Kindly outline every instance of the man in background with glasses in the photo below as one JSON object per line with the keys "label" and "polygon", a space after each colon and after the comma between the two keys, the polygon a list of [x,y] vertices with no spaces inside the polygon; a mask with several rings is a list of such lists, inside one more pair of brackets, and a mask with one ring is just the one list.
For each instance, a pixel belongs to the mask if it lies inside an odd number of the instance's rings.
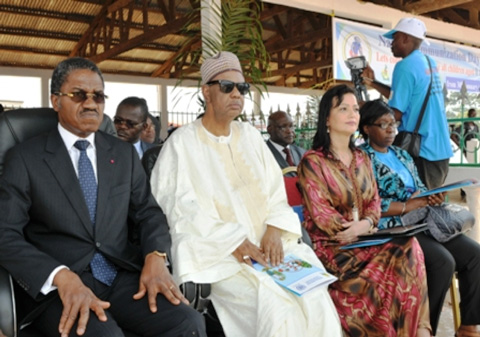
{"label": "man in background with glasses", "polygon": [[[289,114],[283,111],[276,111],[269,116],[268,120],[267,131],[270,136],[269,140],[267,140],[267,144],[279,165],[282,169],[291,166],[297,166],[306,150],[294,144],[295,136],[295,127],[293,123],[293,120]],[[296,173],[292,172],[285,174],[285,176],[296,176]]]}
{"label": "man in background with glasses", "polygon": [[133,145],[138,153],[140,159],[142,158],[145,151],[154,146],[154,144],[145,142],[140,139],[142,133],[147,127],[147,121],[149,113],[147,103],[145,99],[137,97],[127,97],[119,103],[113,121],[119,138]]}
{"label": "man in background with glasses", "polygon": [[340,323],[335,309],[325,286],[316,288],[301,297],[292,294],[282,288],[266,273],[255,270],[252,266],[254,260],[264,266],[277,266],[291,253],[313,265],[322,266],[312,250],[304,243],[297,243],[302,234],[298,217],[288,205],[282,175],[274,158],[259,131],[249,124],[234,120],[243,112],[245,95],[249,93],[249,85],[245,80],[239,60],[234,53],[222,52],[212,57],[205,59],[201,67],[202,83],[201,89],[206,105],[206,111],[202,118],[181,127],[166,140],[153,169],[151,177],[152,192],[166,214],[171,227],[174,276],[177,282],[211,283],[211,298],[226,336],[256,336],[260,337],[283,336],[341,336]]}
{"label": "man in background with glasses", "polygon": [[[43,135],[30,139],[15,147],[7,155],[4,172],[0,182],[0,265],[8,271],[16,282],[15,297],[20,326],[29,323],[39,335],[56,336],[124,336],[125,329],[139,336],[206,336],[202,316],[190,307],[172,278],[167,267],[171,241],[165,216],[151,195],[149,185],[137,154],[133,147],[113,136],[97,131],[102,120],[105,102],[103,75],[93,62],[82,58],[69,58],[58,65],[53,72],[51,84],[51,103],[58,115],[59,126]],[[127,217],[131,219],[139,230],[140,246],[133,245],[128,239]]]}

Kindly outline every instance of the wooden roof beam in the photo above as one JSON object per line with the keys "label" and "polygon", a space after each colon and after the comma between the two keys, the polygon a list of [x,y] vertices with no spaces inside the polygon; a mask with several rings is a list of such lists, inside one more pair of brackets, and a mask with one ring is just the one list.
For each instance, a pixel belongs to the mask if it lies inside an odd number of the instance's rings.
{"label": "wooden roof beam", "polygon": [[[303,23],[304,17],[300,18],[300,15],[294,20],[295,24],[294,26],[288,26],[288,24],[283,25],[283,23],[278,16],[274,16],[275,28],[273,29],[267,29],[269,30],[273,30],[277,32],[276,34],[272,36],[263,43],[268,50],[268,46],[274,45],[276,43],[282,43],[278,41],[283,41],[289,37],[286,31],[297,31],[298,27],[300,27]],[[266,24],[265,22],[262,22],[262,26],[265,31]],[[274,53],[273,51],[270,53]]]}
{"label": "wooden roof beam", "polygon": [[471,24],[472,25],[478,28],[480,26],[479,19],[479,9],[477,8],[471,8],[473,9],[469,9],[469,21]]}
{"label": "wooden roof beam", "polygon": [[273,70],[268,73],[269,74],[265,73],[261,76],[265,77],[269,76],[267,77],[281,76],[295,74],[303,70],[306,70],[314,68],[318,69],[330,67],[332,66],[332,60],[330,59],[328,60],[323,60],[306,63],[305,63],[290,67],[286,67],[281,69]]}
{"label": "wooden roof beam", "polygon": [[108,13],[112,13],[117,11],[121,9],[134,2],[134,0],[117,0],[106,8]]}
{"label": "wooden roof beam", "polygon": [[9,45],[0,45],[0,50],[3,50],[12,52],[27,53],[39,55],[47,55],[63,57],[67,57],[68,55],[68,51],[62,51],[54,49],[55,50],[45,49],[34,48],[22,46],[15,45],[17,46]]}
{"label": "wooden roof beam", "polygon": [[441,12],[444,19],[446,18],[450,19],[452,23],[466,26],[467,24],[468,26],[468,21],[456,12],[455,10],[451,9],[446,9]]}
{"label": "wooden roof beam", "polygon": [[[34,30],[28,29],[8,28],[0,27],[0,34],[11,35],[16,36],[36,38],[42,39],[43,38],[57,40],[62,40],[66,41],[75,42],[80,39],[80,35],[76,34],[69,34],[57,32]],[[173,52],[177,52],[181,48],[171,45],[151,42],[147,42],[141,45],[142,49],[158,51]],[[120,44],[120,40],[116,39],[112,39],[111,43],[116,45]]]}
{"label": "wooden roof beam", "polygon": [[[284,6],[278,5],[269,5],[265,3],[264,5],[264,9],[261,13],[260,14],[260,21],[266,21],[272,18],[272,17],[286,12],[289,8]],[[265,9],[265,8],[269,8],[267,9]]]}
{"label": "wooden roof beam", "polygon": [[36,16],[44,18],[49,18],[56,19],[65,20],[84,23],[85,22],[90,22],[93,18],[92,16],[88,15],[79,14],[75,13],[76,14],[54,11],[50,11],[38,8],[34,8],[21,6],[0,5],[0,12],[4,12],[13,14],[18,15],[25,15]]}
{"label": "wooden roof beam", "polygon": [[327,28],[311,32],[308,32],[302,35],[292,37],[288,39],[281,41],[271,43],[270,44],[268,40],[265,45],[267,52],[271,53],[275,53],[287,49],[293,49],[298,47],[303,46],[308,43],[316,41],[330,36],[331,32],[331,29]]}
{"label": "wooden roof beam", "polygon": [[98,14],[94,19],[88,28],[84,33],[78,42],[72,50],[69,56],[71,57],[76,56],[80,54],[80,50],[85,49],[87,44],[94,32],[107,15],[108,11],[108,8],[112,2],[112,0],[106,0],[104,4]]}
{"label": "wooden roof beam", "polygon": [[40,30],[29,29],[15,28],[0,27],[0,34],[5,34],[17,36],[28,37],[45,38],[57,40],[78,41],[80,35],[76,34],[68,34],[59,32]]}
{"label": "wooden roof beam", "polygon": [[474,1],[472,0],[420,0],[420,1],[412,3],[405,4],[405,9],[407,12],[411,12],[415,14],[419,14],[419,15],[432,12],[449,8],[465,4]]}
{"label": "wooden roof beam", "polygon": [[288,35],[286,29],[285,29],[281,20],[278,15],[274,15],[276,16],[273,16],[273,19],[277,28],[277,30],[280,36],[281,36],[285,39],[286,39]]}
{"label": "wooden roof beam", "polygon": [[187,17],[182,17],[166,24],[150,30],[129,40],[114,47],[100,54],[89,57],[89,59],[96,63],[99,63],[105,60],[129,50],[140,46],[145,43],[149,42],[156,39],[161,36],[176,33],[181,30],[184,25],[188,22],[189,18]]}
{"label": "wooden roof beam", "polygon": [[200,38],[198,39],[192,39],[189,43],[182,46],[180,50],[176,53],[170,57],[170,58],[154,71],[152,72],[151,77],[159,77],[166,73],[170,74],[172,68],[175,64],[175,61],[180,54],[185,53],[186,50],[197,50],[201,45],[201,40]]}

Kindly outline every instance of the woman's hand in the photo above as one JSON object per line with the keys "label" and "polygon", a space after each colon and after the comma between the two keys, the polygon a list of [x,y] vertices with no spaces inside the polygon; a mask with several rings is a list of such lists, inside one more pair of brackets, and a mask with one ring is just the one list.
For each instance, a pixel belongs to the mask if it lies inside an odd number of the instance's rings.
{"label": "woman's hand", "polygon": [[420,193],[420,191],[417,191],[411,195],[410,199],[408,199],[405,203],[405,209],[403,210],[403,214],[399,214],[401,215],[405,214],[419,208],[424,207],[428,205],[428,197],[424,197],[416,198],[414,197]]}
{"label": "woman's hand", "polygon": [[428,196],[428,205],[431,206],[439,205],[443,203],[445,199],[446,192],[442,192],[444,193],[439,193]]}
{"label": "woman's hand", "polygon": [[284,254],[283,247],[281,239],[282,230],[271,225],[267,225],[266,231],[261,241],[260,247],[263,252],[267,262],[268,262],[273,266],[277,266],[282,263],[284,258]]}
{"label": "woman's hand", "polygon": [[341,226],[345,228],[343,231],[337,233],[335,237],[341,244],[350,243],[358,240],[358,235],[366,234],[370,228],[370,222],[367,220],[361,220],[359,221],[346,222]]}

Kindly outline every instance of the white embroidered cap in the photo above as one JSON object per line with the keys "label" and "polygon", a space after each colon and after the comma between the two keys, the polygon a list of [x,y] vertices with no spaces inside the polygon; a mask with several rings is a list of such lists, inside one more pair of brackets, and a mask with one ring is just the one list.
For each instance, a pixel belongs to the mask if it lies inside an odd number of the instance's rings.
{"label": "white embroidered cap", "polygon": [[430,44],[426,39],[426,27],[423,21],[415,18],[402,18],[393,29],[382,35],[388,39],[393,39],[393,35],[397,32],[402,32],[422,40],[428,45]]}
{"label": "white embroidered cap", "polygon": [[234,54],[226,51],[223,51],[209,58],[205,59],[200,69],[202,80],[201,85],[205,84],[221,73],[228,71],[235,71],[243,73],[238,57]]}

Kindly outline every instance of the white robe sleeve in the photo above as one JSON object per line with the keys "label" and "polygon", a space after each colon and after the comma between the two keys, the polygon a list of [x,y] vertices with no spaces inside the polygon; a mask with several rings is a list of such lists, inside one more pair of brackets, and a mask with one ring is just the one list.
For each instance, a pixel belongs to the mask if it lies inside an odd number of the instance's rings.
{"label": "white robe sleeve", "polygon": [[[188,147],[181,146],[186,143],[174,134],[164,145],[153,169],[151,179],[152,193],[167,216],[172,240],[173,274],[178,283],[190,281],[201,283],[211,283],[235,274],[240,269],[236,261],[231,254],[247,237],[246,231],[240,224],[222,221],[215,212],[215,207],[202,207],[203,204],[209,204],[209,200],[199,200],[202,196],[201,191],[204,179],[209,175],[207,171],[203,177],[196,175],[194,170],[189,170],[189,156],[183,151],[188,151]],[[204,196],[208,199],[208,192]],[[176,133],[183,130],[178,129]]]}

